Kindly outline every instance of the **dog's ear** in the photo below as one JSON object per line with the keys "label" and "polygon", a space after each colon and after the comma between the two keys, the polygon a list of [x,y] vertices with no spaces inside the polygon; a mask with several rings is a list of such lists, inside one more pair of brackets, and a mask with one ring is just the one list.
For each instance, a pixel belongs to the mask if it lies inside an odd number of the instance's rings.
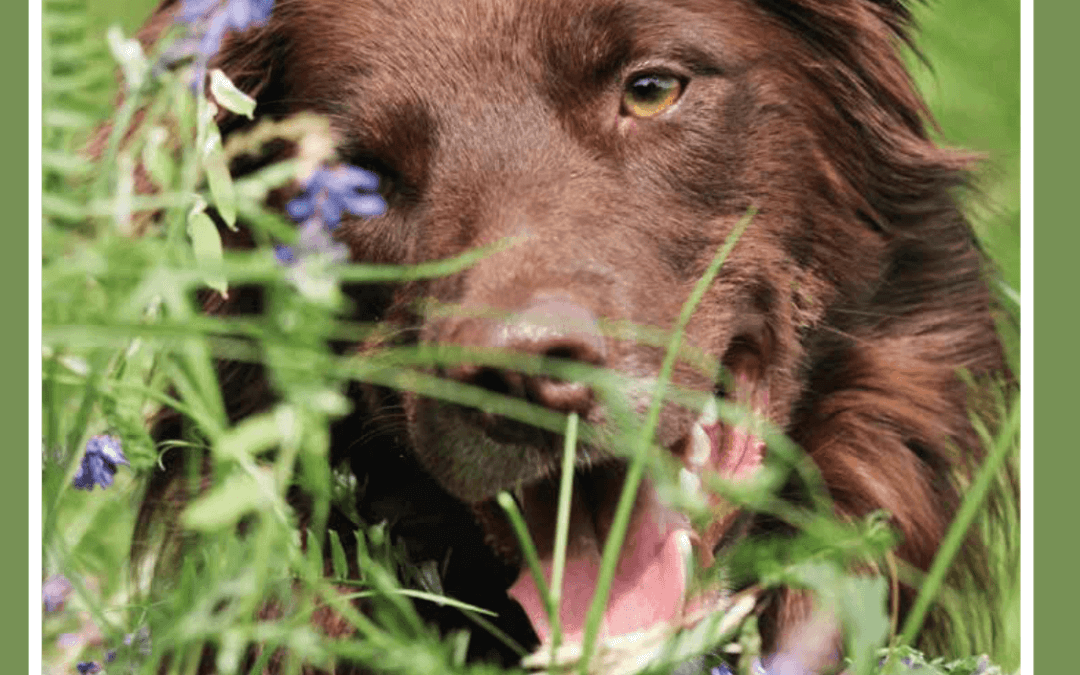
{"label": "dog's ear", "polygon": [[817,126],[818,137],[829,140],[821,146],[836,167],[850,167],[844,174],[857,198],[855,209],[877,228],[914,227],[925,222],[940,222],[941,218],[928,218],[943,209],[953,209],[951,192],[966,185],[979,155],[938,146],[931,139],[930,130],[937,126],[900,52],[906,47],[914,50],[911,34],[915,22],[907,3],[899,0],[758,0],[758,6],[785,25],[799,39],[787,61],[792,69],[803,71],[792,76],[798,81],[810,83],[817,91],[820,104],[810,118]]}
{"label": "dog's ear", "polygon": [[836,33],[837,38],[845,34],[849,42],[856,36],[872,37],[883,27],[911,47],[910,37],[914,21],[908,2],[900,0],[759,0],[758,4],[770,12],[784,17],[800,28],[800,34],[817,39],[847,28],[859,27],[870,32],[856,32]]}

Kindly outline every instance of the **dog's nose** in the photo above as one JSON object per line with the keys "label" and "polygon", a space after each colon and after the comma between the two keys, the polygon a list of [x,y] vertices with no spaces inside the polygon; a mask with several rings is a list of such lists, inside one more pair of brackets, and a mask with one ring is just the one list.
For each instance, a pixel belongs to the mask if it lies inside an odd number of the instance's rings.
{"label": "dog's nose", "polygon": [[[526,308],[502,320],[486,318],[464,318],[447,326],[445,333],[451,343],[467,347],[490,348],[580,362],[603,367],[606,360],[605,342],[596,317],[590,310],[566,297],[554,295],[543,295],[534,298]],[[575,412],[584,417],[593,405],[593,392],[589,385],[541,374],[525,374],[512,369],[468,364],[459,364],[447,369],[447,374],[454,379],[500,393],[520,397],[562,412]]]}

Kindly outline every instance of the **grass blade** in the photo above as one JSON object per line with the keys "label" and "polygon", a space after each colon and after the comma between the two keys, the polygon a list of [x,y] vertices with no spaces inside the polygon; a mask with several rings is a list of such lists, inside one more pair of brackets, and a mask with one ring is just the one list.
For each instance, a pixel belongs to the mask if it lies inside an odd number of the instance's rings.
{"label": "grass blade", "polygon": [[959,551],[969,528],[977,516],[979,510],[989,493],[992,483],[1014,449],[1014,439],[1019,430],[1020,418],[1019,395],[1015,395],[1010,413],[997,438],[996,442],[984,465],[967,491],[954,520],[948,531],[928,572],[918,595],[905,621],[900,637],[900,644],[912,644],[934,600],[942,586],[953,559]]}
{"label": "grass blade", "polygon": [[551,584],[551,604],[553,609],[551,625],[552,633],[552,653],[557,651],[561,637],[559,614],[563,581],[573,485],[574,466],[577,437],[578,415],[572,412],[568,417],[565,438],[558,504]]}
{"label": "grass blade", "polygon": [[707,270],[698,281],[686,302],[674,328],[672,337],[659,373],[657,385],[644,426],[639,434],[610,531],[604,548],[595,596],[587,614],[582,647],[582,657],[577,671],[582,675],[588,674],[588,664],[595,646],[622,545],[628,528],[631,512],[645,467],[645,459],[657,424],[667,382],[669,381],[684,330],[697,306],[756,212],[753,207],[733,228]]}

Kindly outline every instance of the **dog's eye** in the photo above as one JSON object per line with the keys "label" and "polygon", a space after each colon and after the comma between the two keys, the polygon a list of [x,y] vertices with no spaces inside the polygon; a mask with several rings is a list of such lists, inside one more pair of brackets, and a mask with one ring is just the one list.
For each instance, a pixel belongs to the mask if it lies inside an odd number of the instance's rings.
{"label": "dog's eye", "polygon": [[652,117],[664,111],[677,101],[682,92],[683,82],[678,78],[673,76],[660,74],[648,74],[635,77],[630,81],[623,95],[623,101],[624,113],[641,118]]}

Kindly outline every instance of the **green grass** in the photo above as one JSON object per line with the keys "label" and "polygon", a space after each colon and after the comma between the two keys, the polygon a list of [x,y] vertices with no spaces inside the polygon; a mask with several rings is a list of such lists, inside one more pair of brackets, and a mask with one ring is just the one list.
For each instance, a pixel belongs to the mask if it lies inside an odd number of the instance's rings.
{"label": "green grass", "polygon": [[[111,106],[114,68],[100,30],[115,16],[129,32],[149,9],[147,2],[46,2],[45,97],[42,248],[43,394],[42,546],[44,575],[63,574],[76,586],[63,611],[46,613],[42,627],[45,670],[70,674],[78,661],[102,661],[107,650],[118,650],[109,672],[194,673],[203,645],[216,646],[216,667],[237,673],[247,643],[266,645],[251,672],[279,657],[285,673],[346,660],[374,663],[389,673],[497,672],[463,663],[466,633],[440,640],[416,613],[415,603],[454,601],[402,585],[399,554],[380,527],[361,528],[355,553],[331,536],[324,546],[303,546],[288,493],[297,484],[310,495],[316,533],[332,503],[346,503],[355,484],[327,465],[328,422],[343,411],[342,387],[352,377],[469,404],[482,404],[501,414],[561,432],[574,418],[422,375],[415,368],[462,355],[421,349],[391,350],[378,360],[342,359],[326,350],[326,339],[363,336],[372,328],[339,320],[345,301],[334,285],[343,280],[387,280],[449,275],[485,252],[419,268],[313,266],[306,286],[291,283],[266,247],[247,253],[219,253],[212,238],[191,240],[199,204],[227,199],[201,188],[206,159],[192,149],[213,132],[182,82],[166,77],[142,90],[120,111]],[[915,70],[948,140],[990,152],[990,167],[971,203],[977,229],[1010,287],[1018,289],[1018,11],[1015,2],[996,2],[940,4],[919,13],[926,30],[921,43],[935,71]],[[784,564],[763,562],[768,584],[797,581],[835,600],[842,614],[859,626],[851,646],[857,663],[870,665],[887,618],[883,602],[885,582],[849,576],[848,561],[881,558],[890,541],[873,519],[852,525],[834,522],[825,502],[807,510],[781,510],[768,488],[789,471],[813,472],[795,448],[770,435],[772,478],[752,487],[719,486],[731,498],[799,523],[805,532]],[[198,536],[171,575],[130,568],[128,556],[142,481],[160,459],[147,430],[147,420],[162,404],[179,409],[195,423],[191,442],[209,447],[215,481],[185,514],[180,525]],[[985,640],[953,645],[956,656],[984,652],[1010,672],[1019,665],[1019,583],[1014,549],[997,538],[992,554],[1001,604],[989,607],[943,593],[936,569],[926,576],[925,596],[950,603],[955,623]],[[283,398],[271,411],[230,426],[213,376],[213,355],[265,359]],[[632,483],[649,471],[661,483],[670,474],[651,440],[658,406],[665,399],[701,407],[703,398],[666,386],[662,375],[646,420],[624,414]],[[265,284],[272,309],[260,319],[203,317],[190,299],[197,288],[225,281]],[[954,543],[968,526],[991,528],[980,500],[1001,478],[994,462],[1015,462],[1014,402],[1002,401],[1004,426],[987,444],[998,451],[974,481],[949,541]],[[87,438],[103,431],[121,436],[131,469],[121,468],[111,489],[79,492],[69,486]],[[294,166],[236,183],[236,207],[262,243],[291,235],[291,224],[258,206],[267,190],[292,178]],[[706,623],[666,642],[655,663],[656,672],[729,640],[755,650],[753,624]],[[125,145],[111,144],[102,162],[91,165],[72,152],[100,119],[125,115],[149,100],[166,101]],[[126,237],[130,213],[144,207],[130,191],[131,169],[150,155],[158,158],[161,223],[145,237]],[[554,372],[588,381],[616,411],[625,408],[623,377],[569,364]],[[355,637],[335,640],[312,631],[311,616],[329,606],[339,612]],[[167,122],[182,139],[177,154],[168,155],[147,132],[154,121]],[[583,662],[622,658],[608,648],[590,655],[599,622],[599,600],[591,612]],[[666,369],[680,352],[680,332],[649,338],[667,349]],[[612,535],[605,552],[604,580],[610,581],[620,537]],[[626,529],[629,500],[623,498],[613,530]],[[149,629],[149,653],[138,639],[125,646],[125,636]],[[1005,504],[1006,528],[1018,529],[1015,505]],[[481,608],[462,607],[480,626],[490,623]],[[965,672],[966,663],[935,663],[939,672]],[[364,596],[372,610],[361,614],[346,600]],[[474,359],[498,365],[507,357],[476,352]],[[566,436],[587,441],[594,432],[585,425]],[[321,134],[319,125],[300,125],[290,133]],[[991,636],[992,617],[1003,619],[1004,635]],[[364,571],[360,580],[345,580],[350,564]],[[545,367],[516,357],[515,368]],[[153,575],[156,593],[140,592]],[[259,614],[271,600],[275,615]],[[948,567],[948,544],[938,565]],[[1017,338],[1005,332],[1014,353]],[[243,520],[243,539],[233,530]]]}

